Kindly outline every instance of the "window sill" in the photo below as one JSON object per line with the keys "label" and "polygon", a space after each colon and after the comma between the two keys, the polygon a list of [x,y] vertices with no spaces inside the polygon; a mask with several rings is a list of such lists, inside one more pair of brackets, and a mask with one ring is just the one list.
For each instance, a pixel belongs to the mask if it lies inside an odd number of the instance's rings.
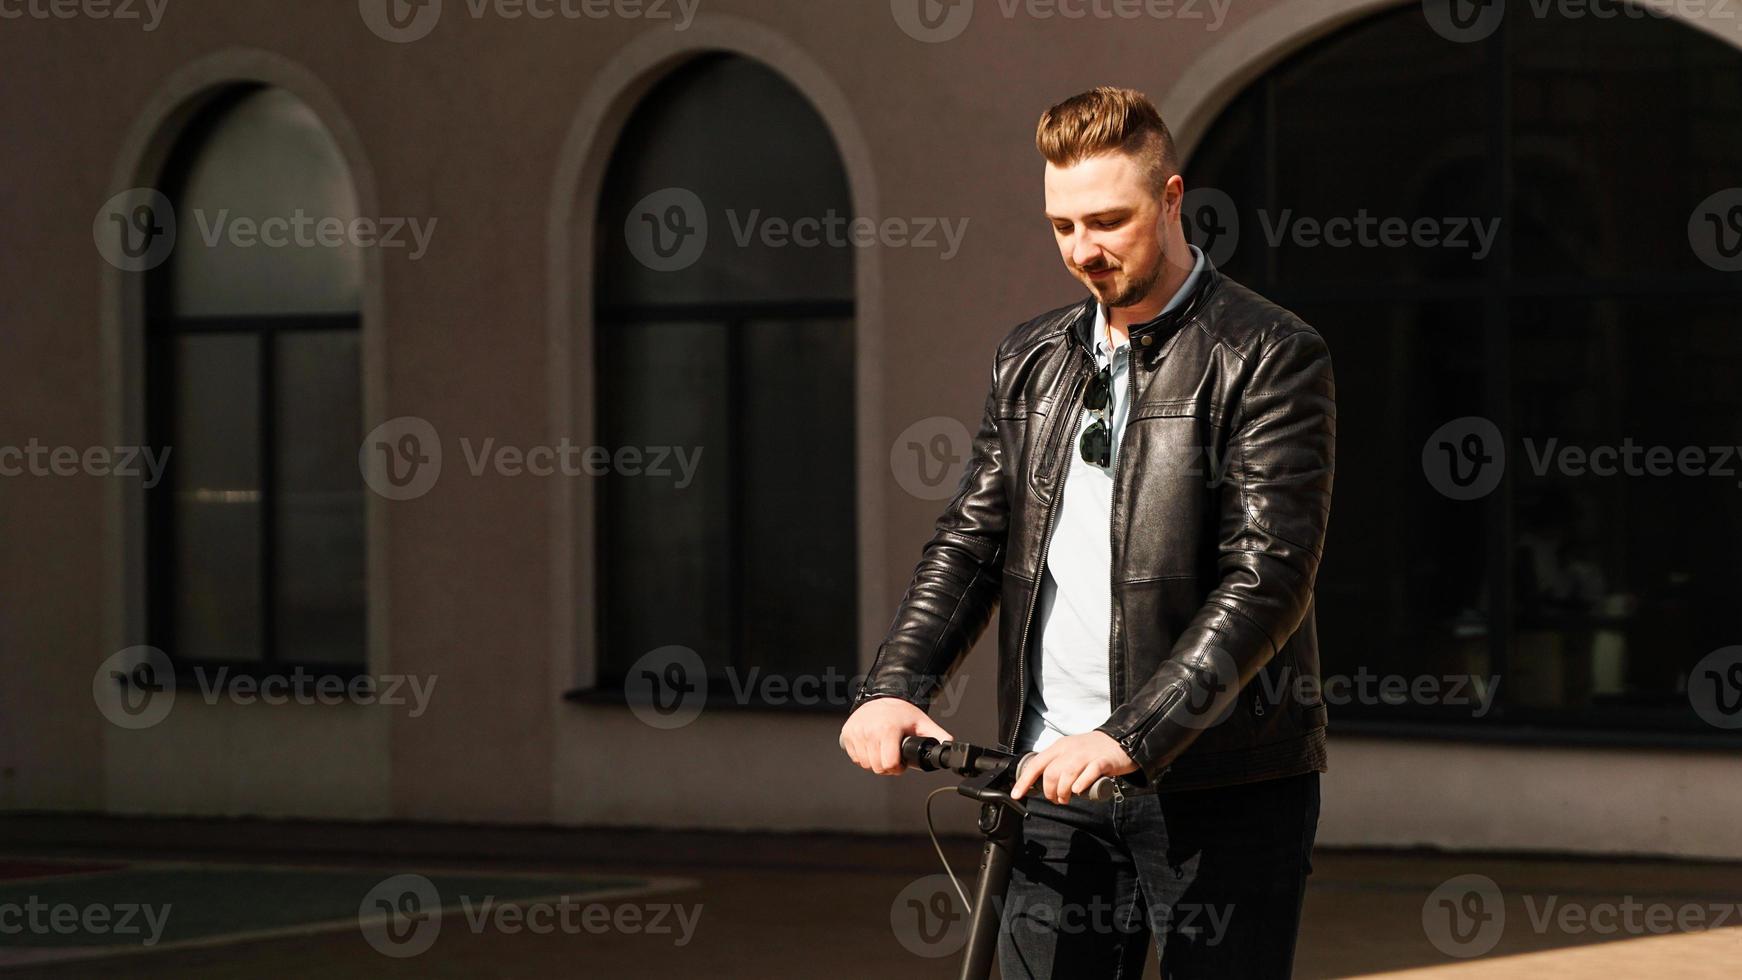
{"label": "window sill", "polygon": [[1441,741],[1528,747],[1608,748],[1648,750],[1666,749],[1733,753],[1742,747],[1742,732],[1669,731],[1561,728],[1548,726],[1366,720],[1337,721],[1334,717],[1328,730],[1332,738],[1341,735],[1366,738],[1423,741]]}
{"label": "window sill", "polygon": [[[709,692],[702,706],[704,712],[723,711],[799,715],[827,715],[845,717],[848,713],[848,704],[825,700],[742,698],[727,690]],[[638,693],[633,694],[620,687],[585,687],[566,690],[562,696],[564,702],[583,705],[652,706],[651,699]]]}

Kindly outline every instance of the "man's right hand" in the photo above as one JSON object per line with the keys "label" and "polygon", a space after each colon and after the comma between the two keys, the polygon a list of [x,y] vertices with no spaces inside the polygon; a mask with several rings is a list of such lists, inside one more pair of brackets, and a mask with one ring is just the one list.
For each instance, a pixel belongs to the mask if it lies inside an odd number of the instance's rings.
{"label": "man's right hand", "polygon": [[839,741],[853,762],[879,775],[898,775],[906,769],[901,757],[901,743],[907,735],[916,735],[935,738],[941,741],[951,740],[952,736],[935,722],[919,707],[898,697],[878,697],[864,703],[852,713],[843,727]]}

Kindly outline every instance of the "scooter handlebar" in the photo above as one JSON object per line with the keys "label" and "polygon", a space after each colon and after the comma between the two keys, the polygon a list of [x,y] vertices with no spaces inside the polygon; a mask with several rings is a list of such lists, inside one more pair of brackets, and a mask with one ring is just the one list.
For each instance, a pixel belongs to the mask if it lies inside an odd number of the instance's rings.
{"label": "scooter handlebar", "polygon": [[[957,741],[940,741],[933,738],[914,735],[904,738],[901,749],[902,759],[905,765],[925,771],[944,769],[969,777],[982,774],[1009,763],[1015,758],[1011,753]],[[1102,776],[1093,783],[1085,795],[1094,802],[1104,802],[1114,799],[1119,793],[1113,777]],[[1019,778],[1022,766],[1036,754],[1031,752],[1015,760],[1015,765],[1011,767],[1012,779]]]}

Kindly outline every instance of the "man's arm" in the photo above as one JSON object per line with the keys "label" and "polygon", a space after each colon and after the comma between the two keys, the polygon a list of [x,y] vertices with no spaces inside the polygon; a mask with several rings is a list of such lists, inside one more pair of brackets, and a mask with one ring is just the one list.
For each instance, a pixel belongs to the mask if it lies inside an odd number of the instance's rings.
{"label": "man's arm", "polygon": [[1161,665],[1136,694],[1097,729],[1113,738],[1137,765],[1143,781],[1154,782],[1205,728],[1212,726],[1239,690],[1271,659],[1298,627],[1310,605],[1329,513],[1335,454],[1335,386],[1328,349],[1315,331],[1302,328],[1273,341],[1263,350],[1233,420],[1237,427],[1229,441],[1222,500],[1218,567],[1219,581]]}

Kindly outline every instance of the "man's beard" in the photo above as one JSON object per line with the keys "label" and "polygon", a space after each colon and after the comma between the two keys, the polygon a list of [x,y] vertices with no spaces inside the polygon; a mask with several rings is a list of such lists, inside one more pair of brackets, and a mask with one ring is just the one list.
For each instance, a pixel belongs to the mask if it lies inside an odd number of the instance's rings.
{"label": "man's beard", "polygon": [[1144,278],[1132,280],[1122,289],[1103,302],[1110,308],[1116,308],[1134,305],[1142,301],[1154,287],[1160,277],[1162,269],[1158,263]]}

